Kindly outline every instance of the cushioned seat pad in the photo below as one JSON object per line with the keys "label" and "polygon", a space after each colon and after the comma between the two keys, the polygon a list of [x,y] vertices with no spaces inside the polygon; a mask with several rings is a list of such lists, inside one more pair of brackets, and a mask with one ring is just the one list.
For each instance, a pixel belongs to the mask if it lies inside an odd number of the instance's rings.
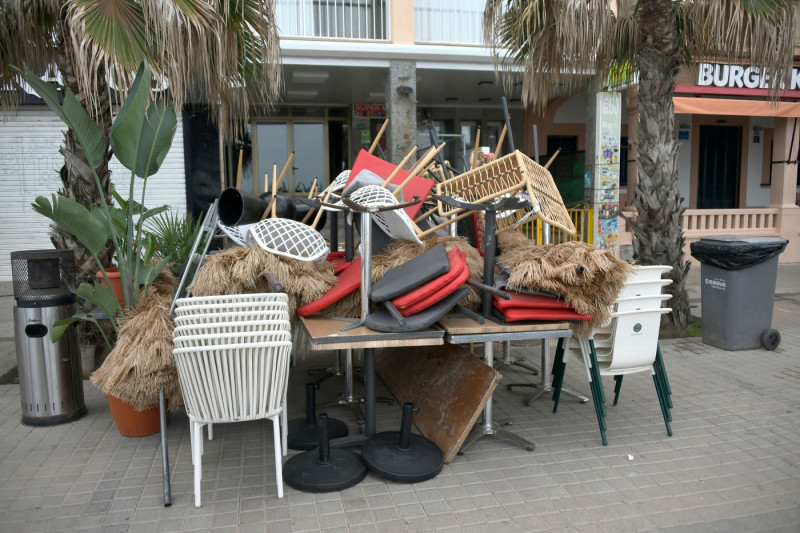
{"label": "cushioned seat pad", "polygon": [[494,305],[501,310],[509,308],[557,309],[567,309],[571,310],[572,306],[568,305],[564,300],[552,297],[540,295],[524,294],[509,290],[505,291],[512,297],[508,301],[497,296],[493,297]]}
{"label": "cushioned seat pad", "polygon": [[448,269],[445,273],[410,291],[402,295],[392,299],[392,302],[399,311],[409,306],[449,285],[455,279],[462,275],[462,271],[467,269],[466,265],[465,254],[462,259],[462,253],[457,246],[447,252],[448,265]]}
{"label": "cushioned seat pad", "polygon": [[398,333],[416,331],[429,327],[446,315],[458,302],[469,294],[469,289],[465,287],[457,290],[436,304],[419,313],[409,316],[405,318],[405,325],[401,326],[398,321],[386,309],[367,315],[365,323],[367,327],[376,331],[385,332]]}
{"label": "cushioned seat pad", "polygon": [[591,321],[593,316],[579,314],[573,310],[565,309],[531,308],[518,308],[507,308],[501,312],[495,308],[495,315],[499,318],[507,322],[530,321]]}
{"label": "cushioned seat pad", "polygon": [[447,284],[440,287],[436,290],[420,296],[420,298],[413,302],[398,309],[402,316],[407,316],[415,314],[435,304],[462,286],[467,280],[469,276],[469,272],[466,263],[466,253],[459,256],[461,264],[451,267],[451,270],[455,270],[457,274],[456,277],[450,279]]}
{"label": "cushioned seat pad", "polygon": [[450,265],[447,253],[444,245],[440,243],[416,257],[397,267],[391,269],[380,279],[373,284],[370,297],[374,301],[380,303],[400,296],[449,271]]}
{"label": "cushioned seat pad", "polygon": [[337,302],[357,289],[361,283],[361,258],[359,257],[351,263],[339,274],[337,283],[324,295],[320,298],[316,300],[302,305],[297,308],[297,314],[304,317],[312,315]]}

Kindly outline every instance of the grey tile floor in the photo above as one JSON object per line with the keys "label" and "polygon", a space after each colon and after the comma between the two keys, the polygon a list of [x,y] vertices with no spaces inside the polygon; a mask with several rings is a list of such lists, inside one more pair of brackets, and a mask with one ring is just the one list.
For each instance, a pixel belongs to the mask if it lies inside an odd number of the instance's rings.
{"label": "grey tile floor", "polygon": [[[495,393],[495,419],[512,418],[510,430],[537,443],[532,453],[500,439],[484,438],[429,481],[412,485],[388,482],[370,473],[361,484],[340,492],[311,495],[286,487],[286,497],[277,499],[270,423],[254,422],[216,426],[214,440],[206,442],[203,464],[202,508],[193,507],[191,458],[187,419],[182,410],[171,415],[168,434],[173,504],[163,507],[161,451],[158,435],[133,440],[119,436],[102,395],[86,380],[84,386],[88,415],[70,424],[37,428],[21,425],[18,385],[0,385],[0,532],[35,531],[267,531],[380,531],[682,531],[705,532],[762,531],[800,532],[800,264],[780,268],[773,323],[784,337],[777,351],[750,350],[727,352],[689,338],[661,342],[673,390],[673,437],[666,435],[651,378],[643,374],[626,377],[619,405],[608,407],[608,446],[602,446],[592,406],[563,397],[557,413],[552,413],[552,402],[543,396],[527,408],[522,401],[529,390],[504,388],[509,383],[540,380],[513,364],[498,367],[505,377]],[[307,369],[328,366],[332,356],[323,352],[300,361],[290,377],[289,418],[303,417]],[[378,404],[378,431],[398,429],[400,406]],[[0,347],[13,354],[13,328],[8,328],[8,297],[0,310]],[[588,394],[587,374],[576,365],[569,365],[564,386]],[[318,394],[319,403],[336,398],[345,386],[336,378],[325,381]],[[539,344],[513,347],[511,356],[539,364]],[[338,407],[326,411],[359,431],[350,409]],[[697,304],[697,275],[689,293]],[[613,389],[612,379],[604,382],[607,393]],[[378,395],[388,395],[379,384]]]}
{"label": "grey tile floor", "polygon": [[[214,440],[205,444],[202,508],[193,507],[191,462],[187,420],[182,410],[171,415],[168,433],[172,476],[173,506],[163,508],[159,436],[131,439],[118,436],[103,397],[85,381],[88,415],[73,423],[39,429],[21,425],[18,386],[0,386],[0,530],[5,531],[354,531],[638,531],[800,531],[800,343],[800,322],[782,327],[783,342],[776,352],[757,350],[726,352],[690,339],[664,341],[663,350],[673,389],[673,437],[666,436],[651,378],[644,374],[627,377],[618,407],[608,406],[608,447],[601,444],[592,406],[564,399],[554,415],[550,399],[539,399],[527,408],[520,389],[507,391],[505,383],[539,380],[515,366],[500,366],[505,378],[495,394],[495,418],[511,417],[513,431],[537,443],[533,453],[498,439],[484,438],[430,481],[410,485],[385,481],[372,474],[352,489],[326,494],[304,493],[287,487],[284,499],[277,499],[270,423],[253,422],[216,426]],[[298,364],[291,376],[290,418],[303,416],[303,388],[308,368],[328,364],[330,353]],[[378,431],[397,429],[400,406],[378,406]],[[576,365],[568,367],[565,385],[588,393],[585,372]],[[319,400],[335,398],[343,383],[332,378],[322,384]],[[538,347],[514,346],[512,355],[538,361]],[[343,407],[327,410],[357,430],[352,413]],[[794,300],[786,313],[797,313],[800,308]]]}

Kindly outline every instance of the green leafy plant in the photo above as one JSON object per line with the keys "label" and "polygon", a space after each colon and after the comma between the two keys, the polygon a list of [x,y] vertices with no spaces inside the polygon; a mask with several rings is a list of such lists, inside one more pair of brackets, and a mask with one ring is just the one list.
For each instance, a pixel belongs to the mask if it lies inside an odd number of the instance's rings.
{"label": "green leafy plant", "polygon": [[156,247],[156,254],[162,257],[170,257],[170,265],[174,274],[178,275],[182,265],[191,252],[193,244],[200,230],[202,223],[200,219],[195,220],[190,213],[180,215],[171,211],[159,214],[148,221],[146,228],[150,235],[155,239]]}
{"label": "green leafy plant", "polygon": [[[81,283],[73,292],[95,305],[108,316],[116,330],[116,319],[123,309],[132,309],[169,260],[168,256],[154,262],[157,240],[143,228],[147,219],[167,210],[167,205],[150,210],[144,207],[147,178],[157,172],[170,148],[176,130],[177,118],[173,105],[160,98],[151,99],[151,69],[146,61],[141,64],[125,101],[110,130],[110,146],[121,164],[131,172],[128,199],[113,191],[118,207],[107,204],[104,194],[100,194],[101,204],[90,210],[71,199],[61,195],[39,196],[32,205],[33,209],[73,234],[94,257],[105,284]],[[62,103],[55,86],[42,80],[26,66],[23,76],[45,102],[74,133],[85,153],[97,188],[103,191],[96,169],[103,160],[103,143],[100,129],[84,110],[70,89],[65,87]],[[97,257],[109,241],[113,242],[115,263],[122,283],[124,301],[121,306],[111,289],[107,271]],[[72,317],[57,322],[53,329],[53,337],[56,341],[74,320],[95,320],[86,313],[78,313]],[[136,176],[144,180],[141,202],[134,201],[134,183]]]}

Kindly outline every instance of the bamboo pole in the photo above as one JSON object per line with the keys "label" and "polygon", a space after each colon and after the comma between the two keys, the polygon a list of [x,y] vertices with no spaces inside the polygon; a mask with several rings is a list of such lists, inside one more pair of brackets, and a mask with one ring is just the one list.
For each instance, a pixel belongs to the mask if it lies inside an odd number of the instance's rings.
{"label": "bamboo pole", "polygon": [[272,188],[272,197],[271,202],[272,212],[271,214],[272,218],[276,218],[277,192],[278,183],[277,180],[277,165],[273,163]]}
{"label": "bamboo pole", "polygon": [[431,147],[421,160],[417,162],[410,172],[409,176],[392,192],[396,198],[399,198],[402,190],[416,175],[423,168],[445,147],[445,143],[443,143],[437,148]]}
{"label": "bamboo pole", "polygon": [[477,167],[478,161],[478,156],[480,137],[480,127],[478,127],[476,131],[476,135],[474,149],[471,163],[473,168]]}
{"label": "bamboo pole", "polygon": [[385,188],[390,184],[392,180],[402,168],[416,152],[418,147],[414,146],[408,153],[404,158],[396,167],[382,184],[381,186]]}
{"label": "bamboo pole", "polygon": [[384,122],[372,144],[368,150],[371,155],[377,146],[389,122],[388,117]]}
{"label": "bamboo pole", "polygon": [[549,167],[558,155],[560,153],[560,149],[557,149],[548,161],[544,166],[545,169],[548,169]]}
{"label": "bamboo pole", "polygon": [[236,188],[239,189],[241,185],[241,177],[243,165],[243,149],[240,149],[239,152],[237,172],[235,184]]}
{"label": "bamboo pole", "polygon": [[493,159],[499,159],[500,155],[502,151],[502,146],[507,130],[507,124],[504,124],[503,128],[500,135],[495,152]]}

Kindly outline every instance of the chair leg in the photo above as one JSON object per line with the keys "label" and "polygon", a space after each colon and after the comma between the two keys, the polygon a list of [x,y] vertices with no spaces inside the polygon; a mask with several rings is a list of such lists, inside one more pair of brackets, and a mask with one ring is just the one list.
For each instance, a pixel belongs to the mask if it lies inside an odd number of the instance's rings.
{"label": "chair leg", "polygon": [[194,481],[195,507],[201,507],[201,490],[202,468],[202,437],[203,439],[202,424],[190,420],[190,430],[193,434],[194,438],[192,440],[192,457],[194,465]]}
{"label": "chair leg", "polygon": [[614,377],[615,383],[616,381],[614,392],[615,394],[613,404],[615,406],[617,405],[619,396],[621,389],[622,382],[624,375],[615,375]]}
{"label": "chair leg", "polygon": [[666,396],[668,407],[672,409],[673,405],[671,399],[672,390],[670,386],[666,369],[660,349],[660,345],[657,344],[656,358],[655,360],[656,370],[662,382],[664,389],[666,392],[667,396]]}
{"label": "chair leg", "polygon": [[[553,365],[553,380],[552,384],[553,392],[552,398],[554,402],[553,413],[557,411],[566,365],[564,361],[564,339],[559,337]],[[544,368],[542,371],[546,371]]]}
{"label": "chair leg", "polygon": [[579,340],[581,349],[585,364],[589,366],[588,370],[589,374],[590,386],[597,419],[603,445],[607,446],[606,428],[605,419],[605,409],[603,403],[603,394],[599,371],[594,352],[594,346],[592,341]]}
{"label": "chair leg", "polygon": [[654,373],[653,378],[662,412],[662,414],[667,431],[668,436],[672,436],[672,432],[671,427],[669,422],[671,417],[664,397],[665,391],[663,391],[659,383],[659,378]]}
{"label": "chair leg", "polygon": [[288,452],[288,431],[287,408],[285,401],[281,413],[281,448],[282,456],[287,456]]}
{"label": "chair leg", "polygon": [[272,418],[273,424],[274,448],[276,477],[278,497],[280,500],[284,495],[283,485],[282,466],[281,441],[281,430],[278,416]]}

